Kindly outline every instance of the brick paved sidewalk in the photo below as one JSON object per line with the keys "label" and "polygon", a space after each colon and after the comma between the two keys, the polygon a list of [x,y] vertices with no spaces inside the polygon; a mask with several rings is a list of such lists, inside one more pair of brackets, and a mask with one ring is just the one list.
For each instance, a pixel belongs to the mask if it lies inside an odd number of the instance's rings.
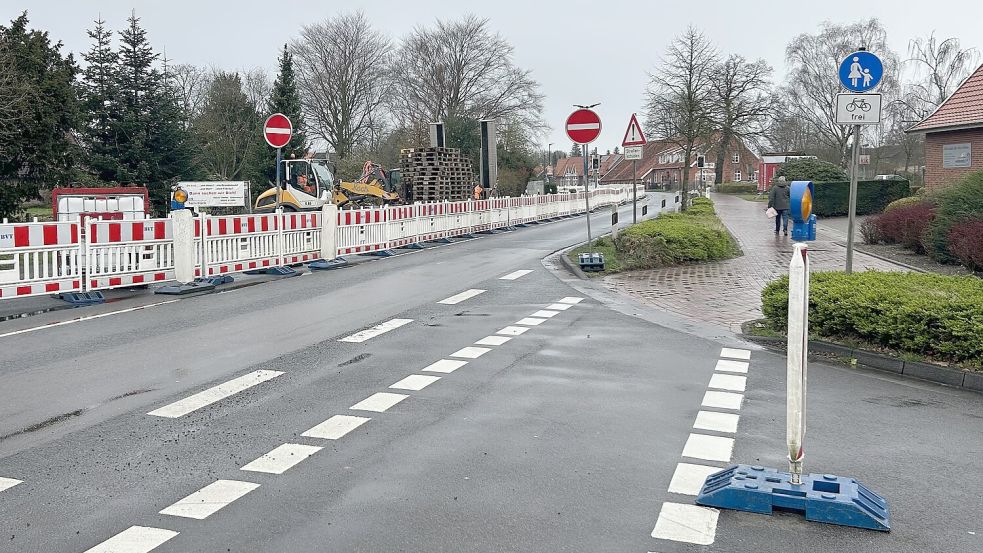
{"label": "brick paved sidewalk", "polygon": [[[714,194],[712,198],[719,217],[739,242],[744,255],[727,261],[641,271],[631,271],[606,277],[602,280],[606,287],[684,317],[725,327],[734,332],[740,332],[740,325],[749,320],[761,318],[760,292],[768,282],[788,272],[793,243],[789,237],[774,235],[774,221],[765,217],[765,203],[747,201],[732,195]],[[842,236],[824,237],[820,232],[818,239],[809,244],[812,271],[842,270],[845,263],[845,248],[834,244]],[[906,270],[900,266],[855,251],[854,270]]]}

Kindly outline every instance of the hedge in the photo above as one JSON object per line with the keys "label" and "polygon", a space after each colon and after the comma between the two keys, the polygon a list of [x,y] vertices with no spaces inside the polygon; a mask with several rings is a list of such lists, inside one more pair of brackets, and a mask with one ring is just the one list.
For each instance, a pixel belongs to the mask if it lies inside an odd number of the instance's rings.
{"label": "hedge", "polygon": [[716,186],[717,193],[736,194],[750,194],[757,193],[758,189],[757,184],[724,183]]}
{"label": "hedge", "polygon": [[[810,332],[820,337],[858,339],[896,350],[924,355],[942,360],[980,364],[983,360],[983,279],[971,276],[952,276],[933,274],[870,271],[861,273],[820,272],[812,274],[809,307]],[[768,284],[762,292],[762,308],[769,327],[776,331],[785,331],[787,324],[788,280],[787,275]]]}
{"label": "hedge", "polygon": [[[882,212],[889,203],[910,195],[910,186],[907,180],[873,180],[858,182],[857,205],[857,214],[862,215]],[[848,181],[835,181],[831,182],[814,182],[814,193],[813,212],[821,217],[843,216],[848,214],[850,185]]]}
{"label": "hedge", "polygon": [[846,180],[848,176],[842,168],[837,165],[814,158],[792,158],[781,164],[775,173],[773,178],[784,177],[789,181],[804,180],[818,182],[825,182]]}
{"label": "hedge", "polygon": [[983,171],[969,174],[952,184],[937,192],[931,193],[929,197],[936,206],[934,220],[925,236],[924,245],[930,256],[939,261],[946,263],[958,263],[958,258],[950,249],[949,240],[952,229],[960,223],[983,218]]}
{"label": "hedge", "polygon": [[739,255],[740,251],[732,237],[714,213],[712,201],[705,198],[696,198],[686,212],[663,214],[656,218],[632,226],[620,233],[616,242],[616,248],[622,255],[627,267],[637,269],[652,268],[689,262],[702,262],[726,259]]}

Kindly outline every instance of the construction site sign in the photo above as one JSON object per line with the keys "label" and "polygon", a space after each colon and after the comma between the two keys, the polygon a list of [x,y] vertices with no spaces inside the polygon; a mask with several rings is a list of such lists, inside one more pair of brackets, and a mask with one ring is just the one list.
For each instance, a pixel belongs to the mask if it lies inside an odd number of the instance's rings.
{"label": "construction site sign", "polygon": [[197,182],[180,182],[179,186],[189,194],[185,205],[191,207],[245,207],[246,201],[247,182],[243,181],[201,181]]}

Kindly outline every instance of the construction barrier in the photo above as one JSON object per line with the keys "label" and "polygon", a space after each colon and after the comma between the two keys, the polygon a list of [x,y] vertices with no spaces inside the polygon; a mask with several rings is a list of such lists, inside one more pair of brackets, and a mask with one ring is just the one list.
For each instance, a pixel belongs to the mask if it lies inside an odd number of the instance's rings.
{"label": "construction barrier", "polygon": [[[84,220],[80,223],[71,222],[0,224],[0,299],[137,286],[189,277],[211,277],[352,254],[370,253],[584,213],[585,192],[572,193],[376,207],[340,211],[329,205],[319,212],[224,216],[199,215],[192,220],[182,218],[182,240],[175,240],[175,220],[171,218],[125,221]],[[601,187],[590,192],[592,209],[631,201],[631,188],[625,187]],[[334,225],[324,216],[331,212]],[[639,198],[646,193],[640,185]]]}

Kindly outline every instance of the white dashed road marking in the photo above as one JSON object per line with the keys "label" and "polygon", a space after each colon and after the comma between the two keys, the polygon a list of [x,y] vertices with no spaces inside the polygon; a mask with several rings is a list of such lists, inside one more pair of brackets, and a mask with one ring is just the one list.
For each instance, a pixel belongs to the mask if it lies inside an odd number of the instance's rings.
{"label": "white dashed road marking", "polygon": [[501,280],[515,280],[532,272],[532,270],[519,270],[500,277]]}
{"label": "white dashed road marking", "polygon": [[504,336],[491,335],[481,339],[475,342],[476,345],[498,346],[506,343],[512,339],[510,337]]}
{"label": "white dashed road marking", "polygon": [[83,553],[147,553],[151,551],[179,534],[178,532],[157,528],[138,526],[133,526]]}
{"label": "white dashed road marking", "polygon": [[390,386],[391,389],[401,389],[413,391],[418,391],[441,379],[441,377],[425,375],[411,375]]}
{"label": "white dashed road marking", "polygon": [[454,353],[450,354],[450,357],[455,357],[469,359],[475,359],[492,350],[487,348],[469,346],[461,349]]}
{"label": "white dashed road marking", "polygon": [[737,375],[725,374],[716,373],[712,375],[710,382],[708,386],[710,388],[739,392],[744,392],[746,388],[746,377]]}
{"label": "white dashed road marking", "polygon": [[361,410],[377,412],[384,412],[395,405],[406,399],[409,395],[381,392],[373,395],[350,407],[353,410]]}
{"label": "white dashed road marking", "polygon": [[551,318],[560,313],[557,311],[544,310],[540,310],[532,314],[531,317],[547,318]]}
{"label": "white dashed road marking", "polygon": [[651,535],[656,538],[702,545],[710,545],[714,542],[719,510],[694,505],[665,502],[662,507],[655,527]]}
{"label": "white dashed road marking", "polygon": [[147,414],[168,418],[177,418],[214,403],[284,374],[280,371],[258,370],[203,391],[150,412]]}
{"label": "white dashed road marking", "polygon": [[547,309],[552,310],[564,311],[573,307],[573,304],[559,303],[555,303],[548,306],[547,305]]}
{"label": "white dashed road marking", "polygon": [[715,369],[717,371],[739,373],[746,374],[748,371],[749,363],[740,361],[722,359],[717,361]]}
{"label": "white dashed road marking", "polygon": [[287,443],[280,446],[242,467],[241,470],[274,474],[282,474],[287,470],[321,450],[323,447]]}
{"label": "white dashed road marking", "polygon": [[572,305],[580,303],[585,298],[579,297],[565,297],[560,299],[558,303],[570,304]]}
{"label": "white dashed road marking", "polygon": [[421,370],[429,372],[446,373],[451,373],[467,364],[467,361],[458,360],[442,359]]}
{"label": "white dashed road marking", "polygon": [[670,483],[668,491],[672,493],[696,496],[700,493],[707,477],[721,470],[717,467],[684,463],[678,463],[675,471]]}
{"label": "white dashed road marking", "polygon": [[345,415],[335,415],[325,421],[303,433],[302,436],[323,439],[337,440],[349,433],[370,420],[370,418]]}
{"label": "white dashed road marking", "polygon": [[448,305],[455,305],[485,292],[487,290],[475,289],[470,289],[440,301],[437,303]]}
{"label": "white dashed road marking", "polygon": [[530,329],[526,327],[508,326],[495,333],[508,336],[518,336],[524,333]]}
{"label": "white dashed road marking", "polygon": [[730,462],[735,441],[734,438],[696,434],[690,434],[684,447],[682,455],[685,457],[723,462]]}
{"label": "white dashed road marking", "polygon": [[733,410],[740,410],[744,395],[736,393],[715,391],[707,391],[702,402],[702,406],[712,408],[728,409]]}
{"label": "white dashed road marking", "polygon": [[749,360],[751,355],[750,350],[742,349],[726,348],[722,348],[720,353],[720,357],[728,358],[745,360]]}
{"label": "white dashed road marking", "polygon": [[394,319],[380,324],[376,326],[356,333],[347,337],[340,339],[341,342],[360,343],[388,332],[410,323],[414,320],[411,319]]}
{"label": "white dashed road marking", "polygon": [[533,326],[537,326],[541,324],[546,321],[546,319],[536,318],[524,318],[514,324],[520,325]]}
{"label": "white dashed road marking", "polygon": [[726,433],[736,433],[739,419],[739,415],[730,413],[723,413],[708,411],[699,411],[693,427],[697,429],[707,430]]}
{"label": "white dashed road marking", "polygon": [[247,482],[228,480],[218,480],[213,483],[162,510],[160,514],[203,520],[243,496],[259,487],[259,484]]}
{"label": "white dashed road marking", "polygon": [[11,488],[23,482],[20,480],[10,478],[0,477],[0,492]]}

